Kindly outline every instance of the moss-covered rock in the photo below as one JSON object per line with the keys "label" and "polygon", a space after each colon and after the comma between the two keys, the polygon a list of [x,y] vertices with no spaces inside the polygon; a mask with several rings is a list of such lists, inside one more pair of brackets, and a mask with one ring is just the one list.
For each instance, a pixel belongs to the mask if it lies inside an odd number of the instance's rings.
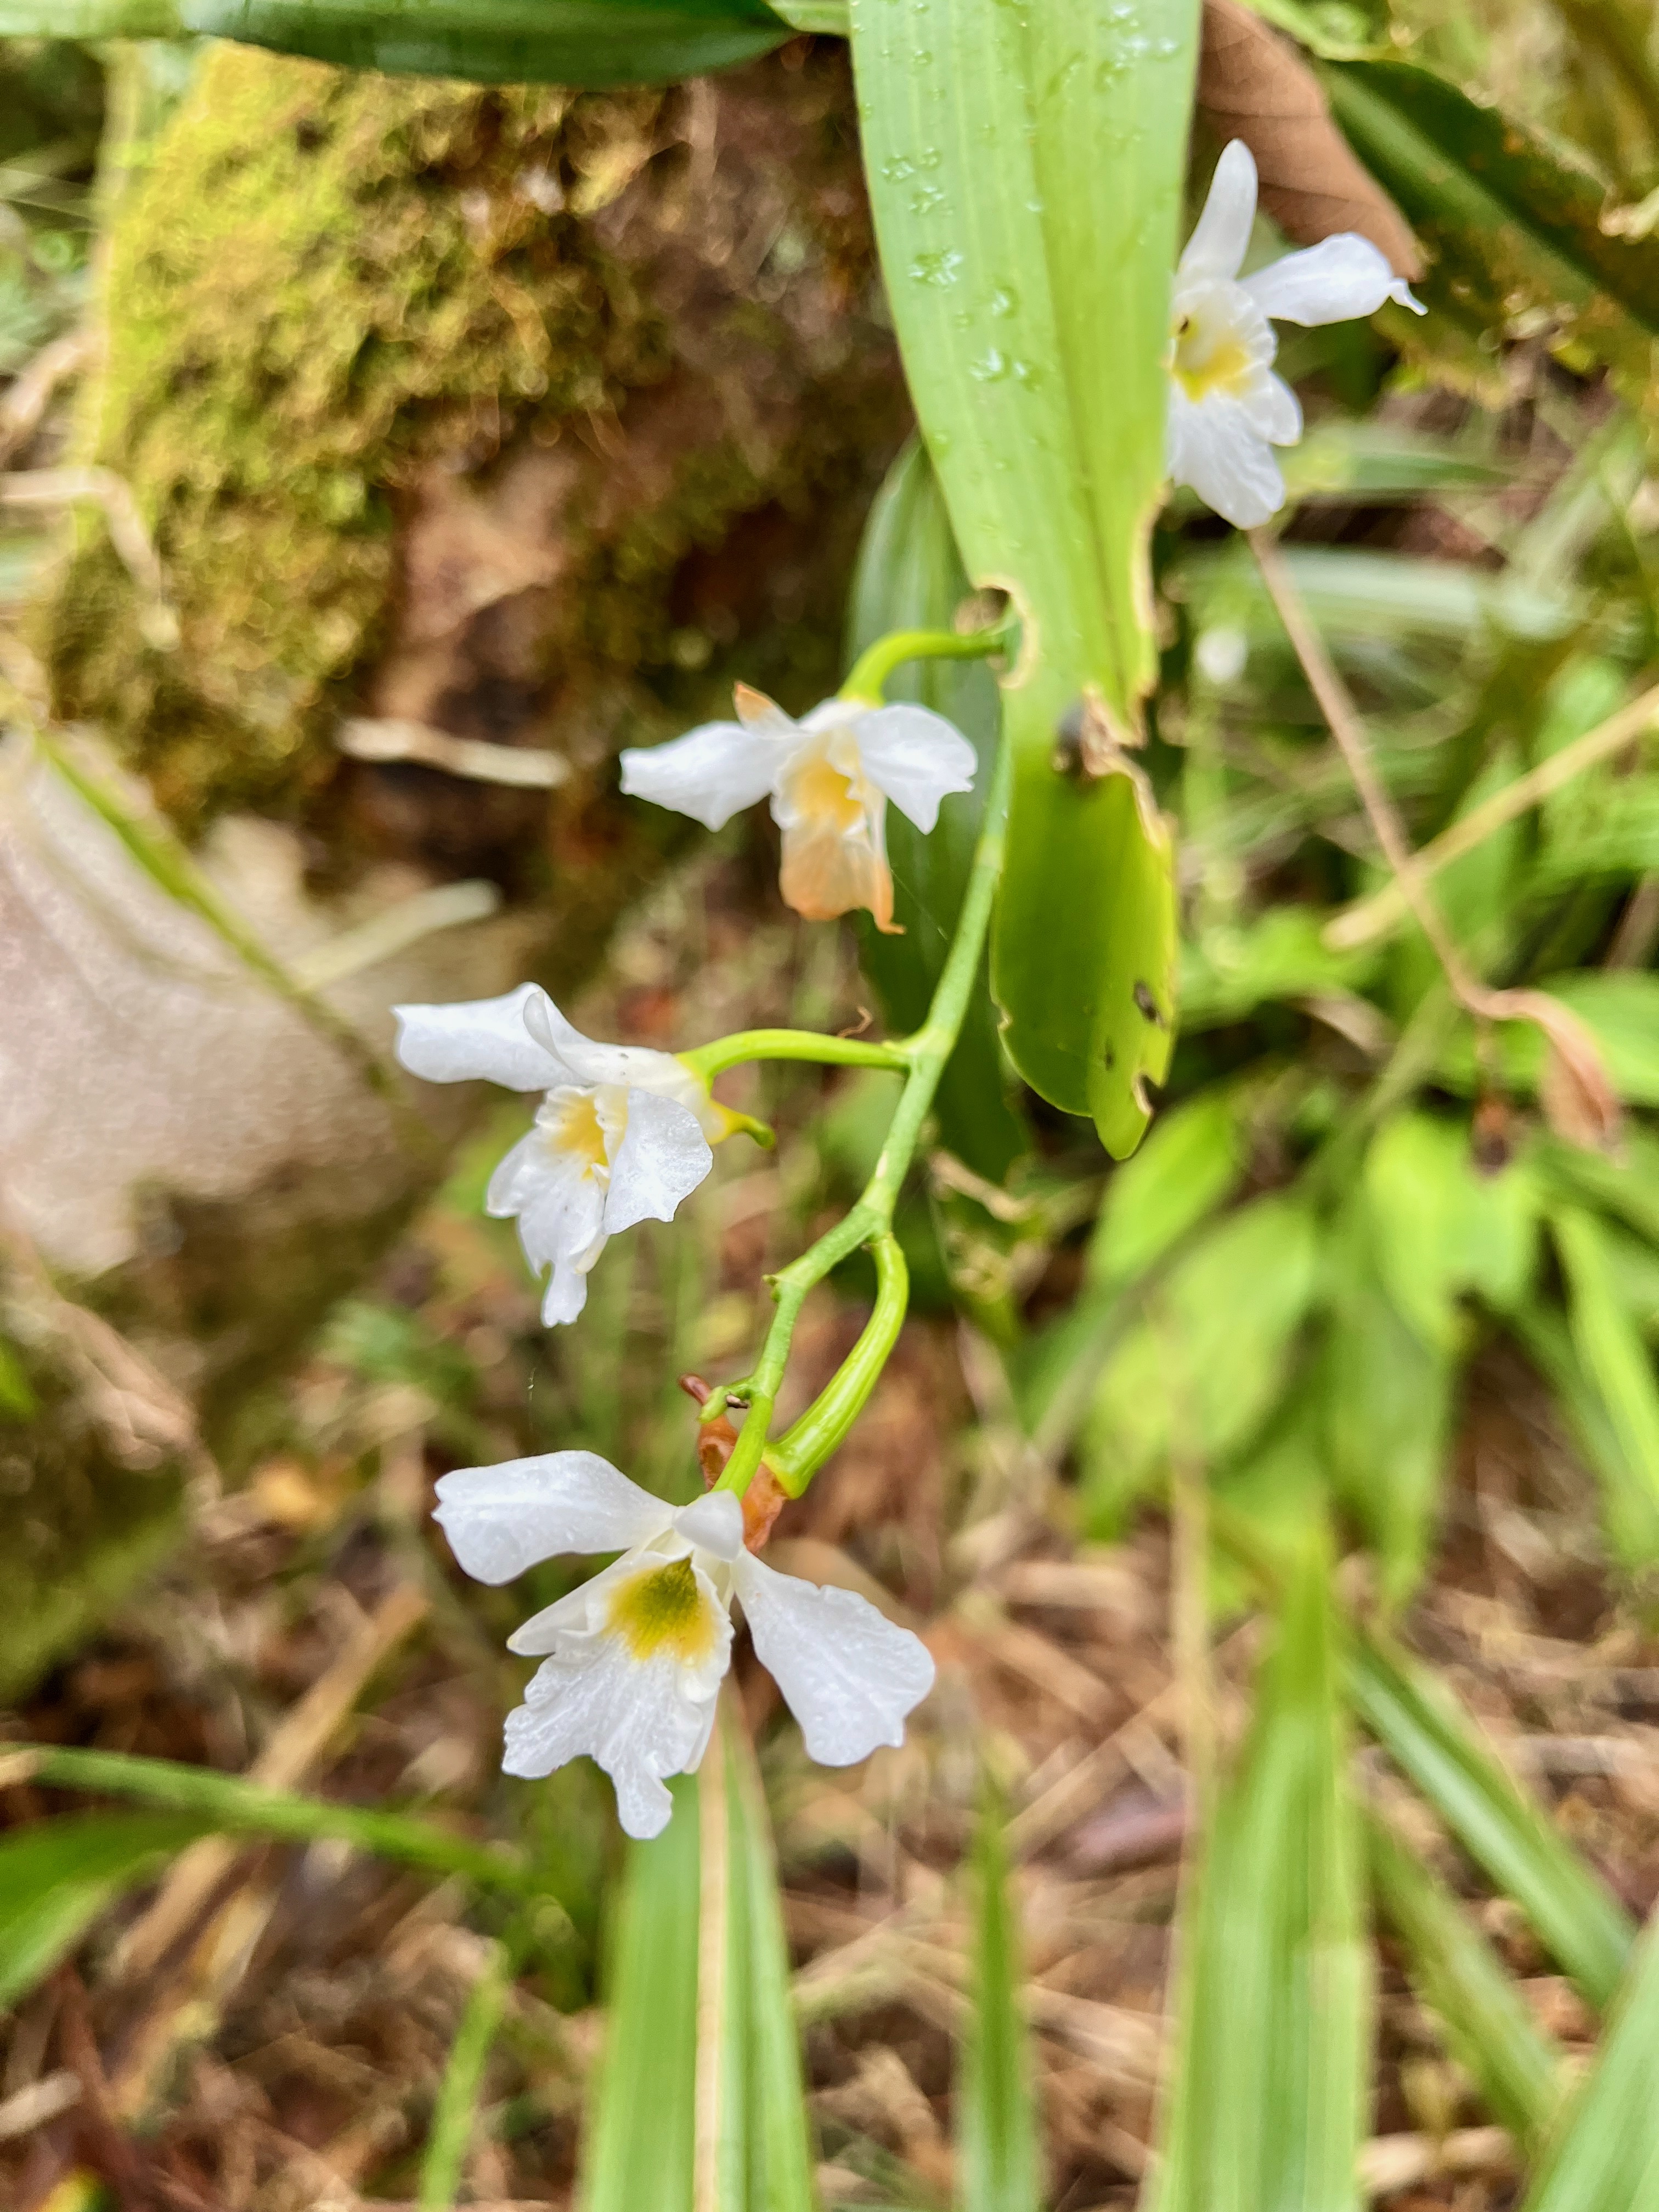
{"label": "moss-covered rock", "polygon": [[[902,405],[889,342],[856,312],[872,273],[842,68],[827,54],[795,70],[771,62],[693,88],[586,94],[362,76],[228,45],[215,50],[118,210],[105,276],[107,362],[87,399],[81,449],[128,479],[155,538],[183,630],[175,652],[148,643],[132,586],[100,531],[90,528],[42,623],[62,712],[100,725],[189,831],[227,807],[312,814],[340,772],[331,727],[388,659],[440,660],[416,708],[470,734],[553,737],[573,703],[589,724],[596,677],[685,663],[675,584],[688,558],[719,547],[749,515],[781,513],[809,545],[812,503],[856,484],[890,448]],[[545,485],[507,520],[519,560],[409,561],[423,520],[460,485],[488,503],[539,473]],[[779,606],[761,584],[690,659],[776,623]],[[507,601],[511,639],[464,652]]]}

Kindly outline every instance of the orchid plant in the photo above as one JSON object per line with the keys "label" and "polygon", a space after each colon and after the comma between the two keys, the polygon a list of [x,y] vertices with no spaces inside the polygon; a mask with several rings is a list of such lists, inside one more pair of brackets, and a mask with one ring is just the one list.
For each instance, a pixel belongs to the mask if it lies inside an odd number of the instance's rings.
{"label": "orchid plant", "polygon": [[[702,1760],[730,1658],[734,1600],[820,1761],[848,1764],[902,1738],[905,1717],[932,1686],[933,1665],[921,1641],[860,1596],[781,1576],[756,1558],[786,1497],[799,1496],[844,1437],[880,1376],[906,1311],[908,1284],[893,1213],[975,984],[1004,863],[1014,750],[1006,738],[995,757],[972,867],[927,1021],[913,1036],[885,1043],[781,1030],[738,1033],[676,1054],[587,1040],[533,984],[490,1001],[399,1008],[399,1055],[409,1071],[432,1082],[480,1078],[543,1097],[532,1127],[499,1164],[486,1194],[489,1212],[514,1219],[550,1326],[580,1316],[590,1272],[611,1236],[648,1217],[666,1221],[712,1170],[712,1146],[743,1129],[765,1141],[768,1133],[713,1098],[715,1079],[741,1063],[773,1058],[890,1069],[906,1078],[875,1171],[855,1207],[773,1280],[777,1314],[752,1369],[711,1391],[701,1410],[704,1425],[743,1417],[709,1495],[676,1512],[592,1454],[570,1450],[443,1477],[437,1515],[465,1571],[485,1582],[506,1582],[556,1553],[620,1551],[612,1565],[516,1631],[510,1648],[544,1659],[507,1726],[507,1771],[539,1776],[585,1752],[612,1776],[623,1826],[641,1838],[659,1832],[672,1809],[665,1779]],[[927,707],[884,700],[884,684],[907,661],[976,657],[1020,666],[1023,624],[1014,614],[974,630],[890,632],[863,653],[840,693],[798,720],[740,684],[734,715],[621,757],[623,790],[717,829],[765,799],[781,832],[781,896],[809,921],[866,910],[881,933],[896,929],[884,818],[890,801],[923,835],[934,830],[943,800],[973,789],[978,757],[963,732]],[[1270,445],[1293,442],[1302,421],[1293,394],[1272,373],[1271,315],[1315,324],[1412,295],[1367,240],[1340,235],[1239,282],[1254,216],[1256,173],[1247,148],[1228,146],[1176,276],[1167,361],[1170,473],[1237,523],[1261,521],[1284,498]],[[860,1246],[872,1254],[878,1290],[870,1320],[841,1370],[789,1430],[770,1433],[798,1316],[811,1287]]]}

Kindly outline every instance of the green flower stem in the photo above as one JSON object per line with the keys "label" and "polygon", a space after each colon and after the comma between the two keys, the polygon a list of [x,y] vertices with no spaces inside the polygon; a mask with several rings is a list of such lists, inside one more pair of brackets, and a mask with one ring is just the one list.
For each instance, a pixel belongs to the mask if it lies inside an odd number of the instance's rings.
{"label": "green flower stem", "polygon": [[[777,1310],[751,1375],[714,1393],[703,1410],[705,1419],[735,1403],[749,1408],[735,1447],[715,1488],[743,1495],[764,1455],[775,1466],[777,1448],[768,1450],[768,1431],[799,1314],[809,1291],[862,1244],[876,1250],[878,1286],[877,1313],[889,1333],[881,1345],[874,1316],[846,1365],[780,1445],[794,1444],[803,1463],[787,1471],[803,1488],[821,1460],[838,1443],[872,1388],[902,1316],[902,1297],[894,1320],[890,1297],[883,1307],[882,1244],[890,1242],[895,1207],[945,1066],[955,1047],[973,988],[1004,860],[1007,808],[1012,778],[1012,754],[1005,736],[998,750],[978,842],[951,945],[924,1025],[894,1050],[902,1053],[908,1077],[875,1170],[850,1213],[772,1279]],[[805,1449],[833,1431],[832,1441],[806,1466]]]}
{"label": "green flower stem", "polygon": [[768,1446],[764,1458],[781,1487],[792,1496],[801,1495],[817,1470],[842,1443],[871,1394],[894,1346],[908,1307],[908,1267],[896,1239],[890,1235],[877,1238],[870,1245],[877,1272],[877,1297],[871,1316],[851,1352],[816,1401],[780,1440]]}
{"label": "green flower stem", "polygon": [[1009,641],[1011,624],[1005,621],[988,629],[968,634],[922,630],[896,631],[876,640],[857,660],[841,690],[841,698],[881,704],[886,682],[896,668],[910,659],[933,658],[981,658],[1000,651]]}
{"label": "green flower stem", "polygon": [[902,1070],[909,1066],[908,1045],[830,1036],[787,1029],[761,1029],[735,1033],[678,1054],[678,1059],[706,1085],[732,1066],[759,1060],[798,1061]]}

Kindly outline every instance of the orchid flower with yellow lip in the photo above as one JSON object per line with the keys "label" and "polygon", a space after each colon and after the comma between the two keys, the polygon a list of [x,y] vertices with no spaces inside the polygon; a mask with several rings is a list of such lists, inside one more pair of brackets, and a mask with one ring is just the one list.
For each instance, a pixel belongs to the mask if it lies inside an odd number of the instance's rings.
{"label": "orchid flower with yellow lip", "polygon": [[546,1656],[506,1724],[505,1772],[539,1778],[586,1753],[613,1779],[623,1827],[639,1838],[659,1834],[672,1811],[665,1777],[696,1771],[707,1747],[732,1644],[732,1602],[741,1602],[756,1649],[801,1724],[808,1753],[824,1765],[848,1765],[902,1741],[905,1718],[933,1686],[934,1663],[922,1643],[853,1592],[817,1586],[767,1566],[744,1548],[743,1505],[731,1492],[713,1492],[678,1510],[638,1486],[595,1453],[574,1450],[447,1474],[438,1481],[435,1514],[463,1570],[483,1583],[503,1583],[554,1554],[621,1550],[623,1555],[577,1589],[527,1620],[508,1640],[514,1651]]}
{"label": "orchid flower with yellow lip", "polygon": [[1424,310],[1376,246],[1354,233],[1335,234],[1307,250],[1290,254],[1248,276],[1239,277],[1255,215],[1257,181],[1255,161],[1243,141],[1234,140],[1222,152],[1203,211],[1179,263],[1174,293],[1166,462],[1173,482],[1190,486],[1216,512],[1239,528],[1261,525],[1284,503],[1285,486],[1272,449],[1299,441],[1304,421],[1296,395],[1271,369],[1278,345],[1272,319],[1316,325],[1370,315],[1390,299],[1420,313]]}
{"label": "orchid flower with yellow lip", "polygon": [[713,1166],[710,1145],[745,1124],[711,1099],[707,1085],[675,1056],[654,1049],[597,1043],[577,1032],[540,987],[526,985],[498,999],[397,1007],[398,1059],[412,1073],[434,1083],[482,1079],[519,1091],[545,1093],[532,1128],[502,1158],[487,1189],[486,1210],[498,1218],[516,1218],[521,1245],[536,1276],[548,1275],[541,1316],[548,1326],[574,1320],[586,1302],[586,1277],[611,1236],[647,1218],[666,1221]]}
{"label": "orchid flower with yellow lip", "polygon": [[711,830],[764,797],[782,833],[781,891],[786,902],[807,919],[827,921],[855,908],[868,908],[880,930],[893,934],[893,884],[885,850],[884,818],[890,799],[923,833],[932,831],[944,796],[971,790],[977,763],[974,747],[946,719],[921,706],[841,696],[821,702],[798,722],[762,694],[739,684],[735,691],[736,720],[706,723],[662,745],[625,750],[621,757],[623,791],[692,817]]}

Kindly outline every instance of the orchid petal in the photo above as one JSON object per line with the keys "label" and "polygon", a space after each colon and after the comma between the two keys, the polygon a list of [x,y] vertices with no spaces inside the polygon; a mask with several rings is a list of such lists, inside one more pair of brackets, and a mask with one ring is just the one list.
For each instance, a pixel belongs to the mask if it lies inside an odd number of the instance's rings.
{"label": "orchid petal", "polygon": [[1378,247],[1356,234],[1346,233],[1329,236],[1313,247],[1285,256],[1243,280],[1242,286],[1264,313],[1274,319],[1313,326],[1369,316],[1390,299],[1419,313],[1425,312],[1403,278],[1398,277]]}
{"label": "orchid petal", "polygon": [[714,1492],[696,1498],[674,1514],[672,1524],[677,1534],[696,1547],[726,1562],[736,1559],[744,1545],[743,1507],[739,1500],[730,1492]]}
{"label": "orchid petal", "polygon": [[1270,445],[1254,430],[1241,407],[1223,396],[1213,396],[1195,405],[1176,390],[1171,390],[1168,428],[1169,467],[1174,481],[1191,486],[1214,511],[1238,527],[1254,527],[1266,521],[1284,503],[1284,482]]}
{"label": "orchid petal", "polygon": [[499,998],[443,1004],[401,1006],[392,1009],[399,1026],[396,1054],[404,1068],[432,1083],[483,1079],[518,1091],[544,1090],[560,1079],[560,1067],[526,1025],[529,1008],[546,997],[536,985],[527,984]]}
{"label": "orchid petal", "polygon": [[544,992],[526,1006],[525,1019],[528,1030],[561,1065],[564,1073],[555,1080],[574,1080],[581,1085],[618,1085],[655,1092],[678,1099],[694,1111],[702,1086],[676,1056],[649,1048],[600,1042],[587,1038],[574,1028]]}
{"label": "orchid petal", "polygon": [[441,1525],[460,1565],[473,1578],[492,1584],[510,1581],[536,1563],[561,1553],[587,1553],[631,1547],[660,1532],[668,1524],[669,1509],[598,1455],[586,1450],[568,1450],[449,1473],[438,1480],[434,1518]]}
{"label": "orchid petal", "polygon": [[1177,266],[1180,278],[1235,277],[1248,248],[1255,214],[1257,179],[1255,161],[1243,141],[1234,139],[1224,149],[1215,169],[1206,204]]}
{"label": "orchid petal", "polygon": [[595,1263],[607,1238],[605,1223],[606,1193],[580,1156],[562,1152],[552,1143],[541,1121],[504,1157],[486,1192],[486,1211],[495,1218],[516,1217],[520,1243],[535,1274],[550,1269],[541,1314],[548,1327],[575,1320],[586,1304],[587,1273]]}
{"label": "orchid petal", "polygon": [[921,832],[933,831],[941,800],[947,794],[971,791],[979,763],[973,745],[947,719],[919,705],[898,703],[866,712],[853,726],[862,767],[866,776]]}
{"label": "orchid petal", "polygon": [[[830,920],[860,908],[871,911],[878,929],[892,934],[893,885],[884,848],[884,823],[880,814],[848,835],[832,824],[809,820],[784,826],[781,837],[780,889],[785,902],[807,920]],[[875,804],[884,811],[884,803],[878,795]]]}
{"label": "orchid petal", "polygon": [[905,1717],[933,1686],[934,1662],[918,1637],[887,1620],[868,1601],[844,1589],[821,1587],[777,1571],[744,1552],[734,1561],[733,1576],[757,1655],[775,1678],[800,1725],[809,1755],[824,1765],[846,1765],[862,1759],[878,1746],[902,1744]]}
{"label": "orchid petal", "polygon": [[714,1164],[712,1152],[696,1115],[684,1105],[647,1091],[631,1089],[627,1092],[626,1128],[611,1165],[610,1182],[604,1206],[603,1224],[607,1237],[647,1218],[671,1221],[679,1203],[701,1183]]}
{"label": "orchid petal", "polygon": [[545,1661],[527,1686],[526,1702],[507,1716],[503,1770],[522,1777],[542,1777],[586,1752],[612,1778],[622,1826],[632,1836],[644,1839],[661,1832],[673,1808],[664,1778],[693,1769],[707,1744],[718,1689],[728,1666],[732,1632],[729,1619],[699,1573],[718,1618],[711,1657],[694,1673],[665,1654],[639,1661],[619,1637],[607,1635],[574,1638]]}
{"label": "orchid petal", "polygon": [[678,738],[651,748],[628,748],[620,756],[623,791],[690,817],[712,831],[720,829],[734,815],[769,795],[788,757],[788,743],[769,720],[757,730],[734,720],[702,724]]}

